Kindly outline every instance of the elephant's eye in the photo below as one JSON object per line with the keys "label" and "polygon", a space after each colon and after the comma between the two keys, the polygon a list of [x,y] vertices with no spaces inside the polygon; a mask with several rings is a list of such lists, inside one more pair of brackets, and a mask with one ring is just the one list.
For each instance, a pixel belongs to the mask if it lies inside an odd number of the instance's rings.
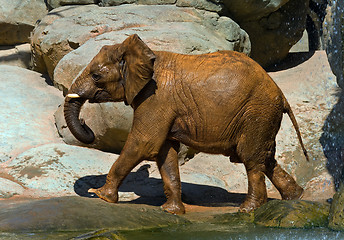
{"label": "elephant's eye", "polygon": [[92,79],[95,81],[99,81],[101,77],[101,75],[96,73],[93,73],[92,75]]}

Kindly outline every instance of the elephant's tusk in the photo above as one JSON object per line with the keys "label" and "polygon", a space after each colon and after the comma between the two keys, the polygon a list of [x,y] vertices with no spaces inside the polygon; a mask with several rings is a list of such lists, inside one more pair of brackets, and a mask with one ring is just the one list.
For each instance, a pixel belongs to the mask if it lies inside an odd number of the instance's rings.
{"label": "elephant's tusk", "polygon": [[68,94],[67,97],[72,98],[79,98],[81,97],[77,94]]}

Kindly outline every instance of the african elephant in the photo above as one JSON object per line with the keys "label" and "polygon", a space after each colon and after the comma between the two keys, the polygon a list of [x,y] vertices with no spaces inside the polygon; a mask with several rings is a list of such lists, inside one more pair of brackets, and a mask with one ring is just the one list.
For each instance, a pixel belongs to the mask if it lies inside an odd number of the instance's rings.
{"label": "african elephant", "polygon": [[64,114],[68,127],[75,137],[86,144],[94,141],[94,134],[86,124],[78,119],[81,107],[87,99],[90,103],[123,101],[135,110],[132,129],[119,157],[111,167],[104,186],[93,191],[103,200],[114,203],[118,202],[118,187],[131,170],[143,160],[153,160],[157,163],[164,185],[164,191],[168,201],[161,206],[165,211],[179,215],[186,211],[181,199],[181,185],[177,155],[180,142],[200,151],[213,154],[222,154],[230,157],[230,161],[244,164],[248,178],[248,193],[245,200],[240,207],[240,211],[247,212],[252,211],[267,201],[267,193],[265,183],[265,174],[279,191],[283,199],[299,199],[304,191],[287,172],[279,166],[275,159],[275,138],[280,126],[283,113],[287,113],[292,121],[302,148],[307,159],[307,155],[296,120],[288,103],[281,90],[263,69],[255,62],[244,54],[232,51],[222,51],[199,55],[185,55],[161,51],[154,52],[136,35],[131,35],[121,44],[104,46],[72,84],[65,99]]}

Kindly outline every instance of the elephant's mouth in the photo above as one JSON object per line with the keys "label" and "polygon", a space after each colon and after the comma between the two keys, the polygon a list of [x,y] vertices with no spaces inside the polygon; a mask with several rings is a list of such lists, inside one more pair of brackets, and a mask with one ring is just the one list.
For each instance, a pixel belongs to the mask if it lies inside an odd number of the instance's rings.
{"label": "elephant's mouth", "polygon": [[91,97],[89,100],[90,103],[97,103],[108,102],[112,102],[113,100],[110,94],[107,92],[103,90],[97,90],[92,99]]}

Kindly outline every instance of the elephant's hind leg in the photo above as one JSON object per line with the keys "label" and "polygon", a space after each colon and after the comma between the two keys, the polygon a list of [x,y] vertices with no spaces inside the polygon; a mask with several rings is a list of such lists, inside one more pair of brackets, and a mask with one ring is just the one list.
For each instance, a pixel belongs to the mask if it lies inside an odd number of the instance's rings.
{"label": "elephant's hind leg", "polygon": [[244,212],[250,212],[259,207],[263,204],[267,202],[267,193],[265,181],[266,164],[273,155],[274,142],[273,140],[263,141],[260,138],[263,136],[255,136],[258,138],[244,138],[238,143],[237,150],[238,155],[244,164],[247,172],[248,184],[248,192],[245,201],[241,205],[239,211]]}
{"label": "elephant's hind leg", "polygon": [[252,169],[247,169],[248,187],[248,192],[245,200],[240,206],[239,211],[242,212],[250,212],[259,207],[266,202],[267,202],[267,195],[265,181],[265,176],[262,170],[259,169],[259,167],[256,167]]}
{"label": "elephant's hind leg", "polygon": [[284,171],[276,161],[274,158],[269,164],[267,167],[267,170],[266,175],[271,181],[278,190],[280,193],[283,200],[290,200],[299,199],[302,197],[303,193],[303,188],[299,186],[296,182],[288,173]]}
{"label": "elephant's hind leg", "polygon": [[179,143],[177,142],[167,140],[161,149],[158,155],[157,159],[157,163],[164,185],[164,191],[167,199],[166,203],[161,206],[166,211],[175,214],[185,214],[185,208],[181,200],[181,184],[179,171],[178,160],[178,155]]}

